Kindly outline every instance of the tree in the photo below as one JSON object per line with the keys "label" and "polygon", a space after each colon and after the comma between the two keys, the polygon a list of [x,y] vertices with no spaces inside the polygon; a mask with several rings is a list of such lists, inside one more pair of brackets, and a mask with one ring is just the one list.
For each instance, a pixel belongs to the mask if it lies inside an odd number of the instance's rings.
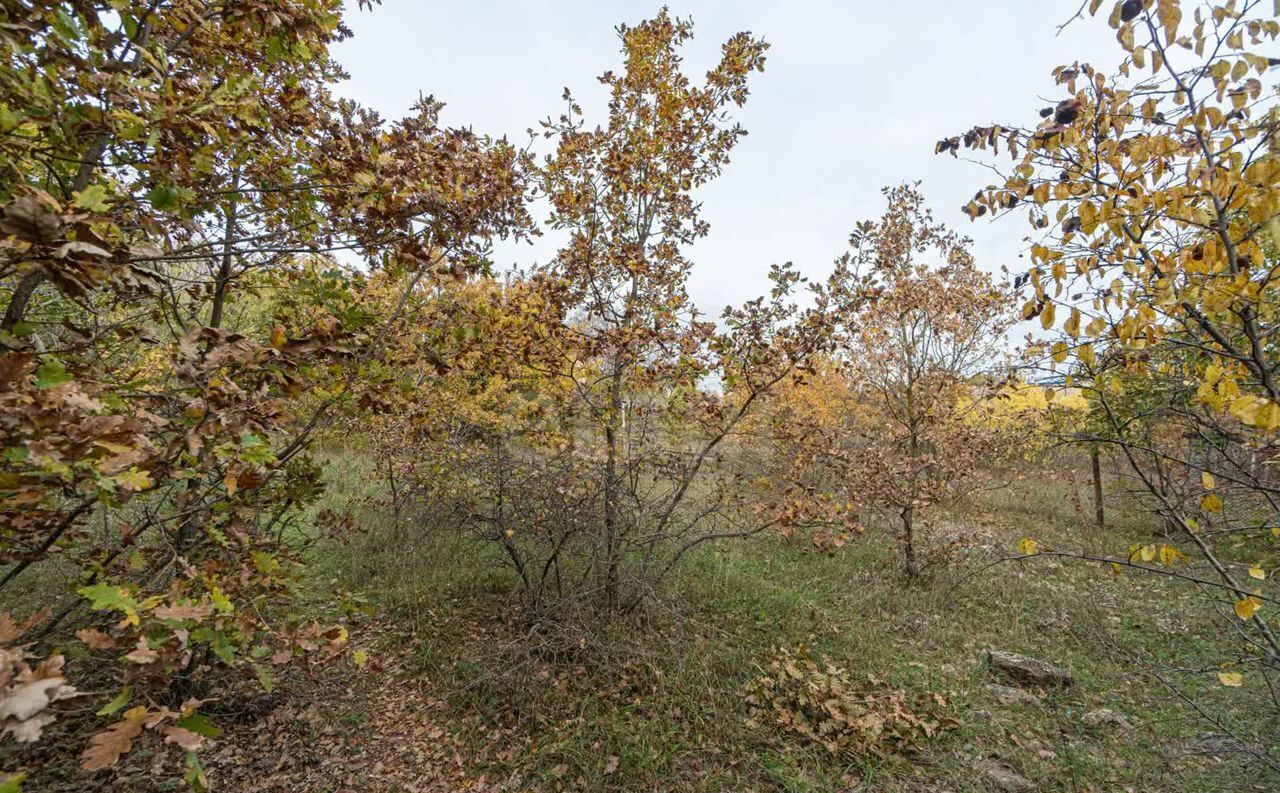
{"label": "tree", "polygon": [[711,338],[711,327],[692,312],[685,286],[691,265],[681,248],[707,233],[691,192],[717,176],[744,130],[729,121],[727,107],[745,103],[749,75],[763,69],[766,44],[741,32],[723,45],[721,62],[708,73],[705,85],[695,85],[682,73],[679,47],[692,37],[692,23],[673,18],[665,11],[635,27],[619,26],[626,69],[621,75],[608,72],[600,78],[610,91],[608,124],[588,130],[581,109],[566,91],[567,112],[545,125],[547,137],[557,137],[559,147],[544,169],[543,189],[553,205],[551,227],[568,231],[571,237],[544,275],[563,287],[559,300],[566,312],[580,312],[573,343],[586,367],[566,371],[601,437],[604,459],[602,503],[602,590],[609,607],[618,604],[620,565],[637,516],[623,515],[624,479],[634,476],[636,460],[629,460],[625,425],[628,393],[649,390],[666,399],[670,388],[692,388],[707,366],[689,353],[674,362],[660,351],[685,347],[693,354]]}
{"label": "tree", "polygon": [[979,420],[976,407],[1003,378],[999,365],[1004,333],[1010,325],[1005,295],[975,266],[966,240],[934,221],[916,187],[906,185],[884,190],[889,207],[880,219],[859,224],[851,238],[852,250],[842,268],[846,282],[833,287],[847,293],[864,292],[874,295],[845,320],[838,360],[849,382],[850,404],[827,444],[827,461],[838,466],[837,479],[847,490],[849,500],[891,515],[898,525],[906,572],[913,579],[920,571],[917,535],[921,513],[981,475],[1004,437]]}
{"label": "tree", "polygon": [[[1160,548],[1141,543],[1116,559],[1117,568],[1159,560],[1165,565],[1204,564],[1211,574],[1195,577],[1224,606],[1245,648],[1239,663],[1259,663],[1259,674],[1271,678],[1280,659],[1280,645],[1263,608],[1270,602],[1261,582],[1275,516],[1274,454],[1279,421],[1274,332],[1277,314],[1275,235],[1279,202],[1274,87],[1262,83],[1271,62],[1256,48],[1280,34],[1271,4],[1254,1],[1216,3],[1136,0],[1114,4],[1109,20],[1124,55],[1115,77],[1085,63],[1055,69],[1055,83],[1067,95],[1034,126],[990,125],[938,143],[940,151],[1007,149],[1014,169],[968,204],[969,215],[1003,214],[1020,205],[1043,238],[1033,246],[1026,314],[1056,334],[1046,345],[1051,365],[1063,365],[1105,418],[1098,432],[1083,440],[1115,447],[1147,494],[1147,503],[1167,527],[1171,543]],[[1087,10],[1097,14],[1103,3],[1093,0]]]}
{"label": "tree", "polygon": [[618,30],[626,70],[601,77],[611,94],[606,122],[592,129],[570,96],[565,114],[543,126],[556,148],[539,170],[540,188],[552,207],[550,225],[568,238],[553,260],[464,298],[438,297],[461,312],[463,333],[447,376],[418,377],[429,366],[421,360],[399,371],[417,383],[397,409],[398,421],[412,425],[414,443],[389,453],[400,460],[394,470],[410,472],[410,490],[431,495],[430,506],[497,547],[520,579],[526,615],[542,625],[563,624],[578,611],[593,620],[634,610],[690,550],[710,541],[759,533],[777,522],[766,491],[739,457],[740,427],[768,392],[827,344],[822,303],[802,312],[794,301],[804,282],[788,267],[773,268],[773,291],[710,322],[698,313],[687,295],[688,245],[707,233],[692,192],[718,175],[743,132],[730,118],[730,109],[746,101],[748,77],[762,68],[765,44],[744,33],[731,37],[704,83],[695,84],[682,72],[680,48],[692,35],[691,23],[663,14]]}
{"label": "tree", "polygon": [[[390,319],[362,310],[350,279],[334,260],[319,268],[315,258],[340,249],[357,249],[373,267],[407,274],[404,299],[421,283],[478,271],[491,237],[526,228],[521,154],[508,144],[438,127],[434,101],[394,126],[328,94],[340,73],[327,48],[347,36],[337,0],[220,4],[179,2],[6,3],[0,37],[0,125],[0,297],[6,309],[0,331],[0,492],[6,505],[0,520],[0,588],[32,587],[53,557],[72,571],[68,592],[41,592],[49,605],[20,628],[0,630],[1,642],[76,643],[118,681],[107,715],[140,701],[94,738],[82,757],[89,771],[112,766],[145,728],[192,753],[200,746],[200,693],[212,675],[271,683],[271,668],[309,650],[341,652],[345,629],[299,620],[289,612],[302,556],[285,538],[287,528],[321,492],[320,467],[306,454],[314,431],[384,345]],[[5,731],[35,742],[54,710],[6,707]],[[32,674],[72,686],[75,676],[55,652]],[[306,388],[337,371],[321,400]],[[204,784],[194,753],[186,761],[193,784]],[[23,691],[5,690],[10,706]]]}

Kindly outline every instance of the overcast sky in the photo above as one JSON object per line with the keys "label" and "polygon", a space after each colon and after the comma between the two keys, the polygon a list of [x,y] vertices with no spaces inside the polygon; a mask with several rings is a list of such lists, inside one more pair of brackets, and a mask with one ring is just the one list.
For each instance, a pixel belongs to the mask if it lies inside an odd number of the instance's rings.
{"label": "overcast sky", "polygon": [[[1112,69],[1118,49],[1104,19],[1078,20],[1059,35],[1056,28],[1076,11],[1080,0],[847,0],[843,2],[744,0],[669,3],[673,14],[694,19],[695,37],[686,50],[686,70],[700,76],[714,61],[724,39],[745,29],[771,42],[765,72],[753,78],[750,100],[737,117],[748,130],[723,175],[700,194],[712,232],[690,252],[696,265],[690,288],[700,308],[713,313],[763,292],[770,263],[793,260],[807,276],[821,277],[844,248],[854,223],[879,215],[882,186],[918,179],[937,216],[972,237],[981,265],[993,271],[1019,268],[1028,228],[1023,217],[970,223],[958,209],[991,175],[979,165],[932,154],[936,140],[994,120],[1032,124],[1040,107],[1061,98],[1049,73],[1055,65],[1081,60]],[[563,87],[570,87],[591,118],[603,113],[604,92],[594,77],[620,64],[614,25],[652,16],[661,4],[641,2],[385,0],[371,12],[348,13],[355,38],[337,47],[336,56],[352,76],[342,91],[390,119],[401,117],[421,92],[445,101],[444,123],[524,141],[526,129],[560,108]],[[496,258],[501,268],[547,258],[555,249],[551,240],[532,248],[501,247]]]}

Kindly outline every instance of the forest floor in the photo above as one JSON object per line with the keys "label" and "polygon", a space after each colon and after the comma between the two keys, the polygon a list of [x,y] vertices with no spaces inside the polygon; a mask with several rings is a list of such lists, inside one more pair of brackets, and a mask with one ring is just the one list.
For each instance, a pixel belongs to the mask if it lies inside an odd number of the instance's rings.
{"label": "forest floor", "polygon": [[[517,619],[513,583],[497,560],[457,534],[427,529],[405,542],[389,543],[379,517],[365,515],[367,534],[317,556],[317,574],[363,595],[376,610],[352,631],[351,642],[371,657],[361,669],[345,662],[292,675],[262,706],[229,721],[205,764],[216,790],[325,792],[506,790],[879,791],[911,793],[1011,790],[1070,791],[1272,791],[1280,782],[1222,738],[1208,716],[1275,757],[1280,733],[1260,675],[1247,675],[1243,688],[1224,689],[1215,672],[1236,649],[1221,622],[1205,614],[1201,593],[1176,581],[1043,557],[986,566],[1015,552],[1021,536],[1080,550],[1123,553],[1131,541],[1153,541],[1141,516],[1116,514],[1117,529],[1090,530],[1079,505],[1087,490],[1083,479],[1060,476],[977,498],[935,521],[935,538],[962,537],[953,558],[914,585],[903,582],[891,537],[873,531],[832,557],[775,537],[718,546],[696,556],[643,618],[616,628],[610,641],[552,654],[528,651],[548,637],[530,635]],[[801,646],[859,679],[871,677],[913,693],[938,694],[957,724],[906,751],[878,756],[839,756],[751,717],[742,692],[778,646]],[[1009,687],[986,663],[988,650],[1015,651],[1065,667],[1079,683],[1067,691]]]}

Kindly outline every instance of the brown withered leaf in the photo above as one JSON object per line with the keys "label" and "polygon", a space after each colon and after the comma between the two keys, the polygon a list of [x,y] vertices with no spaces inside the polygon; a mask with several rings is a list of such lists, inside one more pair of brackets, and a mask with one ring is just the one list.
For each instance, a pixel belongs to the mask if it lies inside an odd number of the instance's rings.
{"label": "brown withered leaf", "polygon": [[141,732],[149,714],[148,709],[144,706],[137,706],[125,712],[121,721],[115,723],[103,731],[92,736],[88,746],[81,755],[82,766],[85,770],[94,771],[110,767],[116,764],[122,755],[128,753],[132,747],[132,742]]}
{"label": "brown withered leaf", "polygon": [[0,224],[0,230],[30,242],[41,243],[48,243],[57,239],[63,226],[63,222],[60,215],[35,196],[27,195],[15,199],[5,206]]}
{"label": "brown withered leaf", "polygon": [[96,629],[89,628],[76,631],[75,636],[83,642],[89,649],[96,650],[100,650],[111,649],[115,647],[115,642],[110,636]]}
{"label": "brown withered leaf", "polygon": [[205,740],[204,736],[178,726],[171,725],[164,728],[163,732],[165,736],[164,742],[174,744],[188,751],[198,751],[204,744]]}
{"label": "brown withered leaf", "polygon": [[139,636],[137,648],[126,655],[125,658],[134,663],[142,665],[153,663],[159,659],[159,654],[148,647],[146,638],[143,636]]}
{"label": "brown withered leaf", "polygon": [[213,614],[213,605],[206,603],[200,604],[187,604],[172,606],[161,606],[156,608],[153,613],[158,618],[164,620],[202,620]]}
{"label": "brown withered leaf", "polygon": [[8,611],[0,613],[0,644],[6,644],[18,638],[22,632]]}

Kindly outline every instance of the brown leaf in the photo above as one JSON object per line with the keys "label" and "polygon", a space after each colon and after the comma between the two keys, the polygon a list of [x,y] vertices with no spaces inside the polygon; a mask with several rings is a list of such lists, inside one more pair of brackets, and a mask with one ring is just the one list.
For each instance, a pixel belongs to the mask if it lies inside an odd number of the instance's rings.
{"label": "brown leaf", "polygon": [[153,613],[158,618],[164,620],[192,620],[201,621],[213,613],[213,607],[210,603],[194,604],[171,606],[162,606],[155,609]]}
{"label": "brown leaf", "polygon": [[136,649],[126,655],[125,658],[137,664],[148,664],[153,663],[159,659],[159,654],[155,651],[149,648],[145,637],[140,636],[138,640],[138,644]]}
{"label": "brown leaf", "polygon": [[18,638],[22,632],[18,627],[9,612],[0,612],[0,644],[6,644]]}
{"label": "brown leaf", "polygon": [[96,629],[83,629],[76,631],[75,636],[83,642],[89,649],[98,650],[111,649],[115,647],[115,641],[109,636]]}
{"label": "brown leaf", "polygon": [[162,731],[165,736],[164,743],[172,743],[188,751],[198,751],[203,745],[205,740],[203,736],[183,728],[170,725]]}
{"label": "brown leaf", "polygon": [[94,771],[110,767],[116,764],[121,756],[132,749],[132,740],[140,734],[149,714],[146,706],[137,706],[125,712],[123,719],[91,737],[89,745],[81,755],[82,766],[85,770]]}
{"label": "brown leaf", "polygon": [[20,197],[10,202],[4,209],[3,218],[0,222],[0,229],[30,242],[50,242],[57,239],[63,225],[62,219],[58,215],[37,198],[29,195]]}
{"label": "brown leaf", "polygon": [[3,730],[0,730],[0,734],[6,733],[11,734],[18,743],[32,743],[38,741],[44,728],[55,721],[56,717],[51,713],[40,713],[24,721],[19,721],[11,719],[3,722]]}

